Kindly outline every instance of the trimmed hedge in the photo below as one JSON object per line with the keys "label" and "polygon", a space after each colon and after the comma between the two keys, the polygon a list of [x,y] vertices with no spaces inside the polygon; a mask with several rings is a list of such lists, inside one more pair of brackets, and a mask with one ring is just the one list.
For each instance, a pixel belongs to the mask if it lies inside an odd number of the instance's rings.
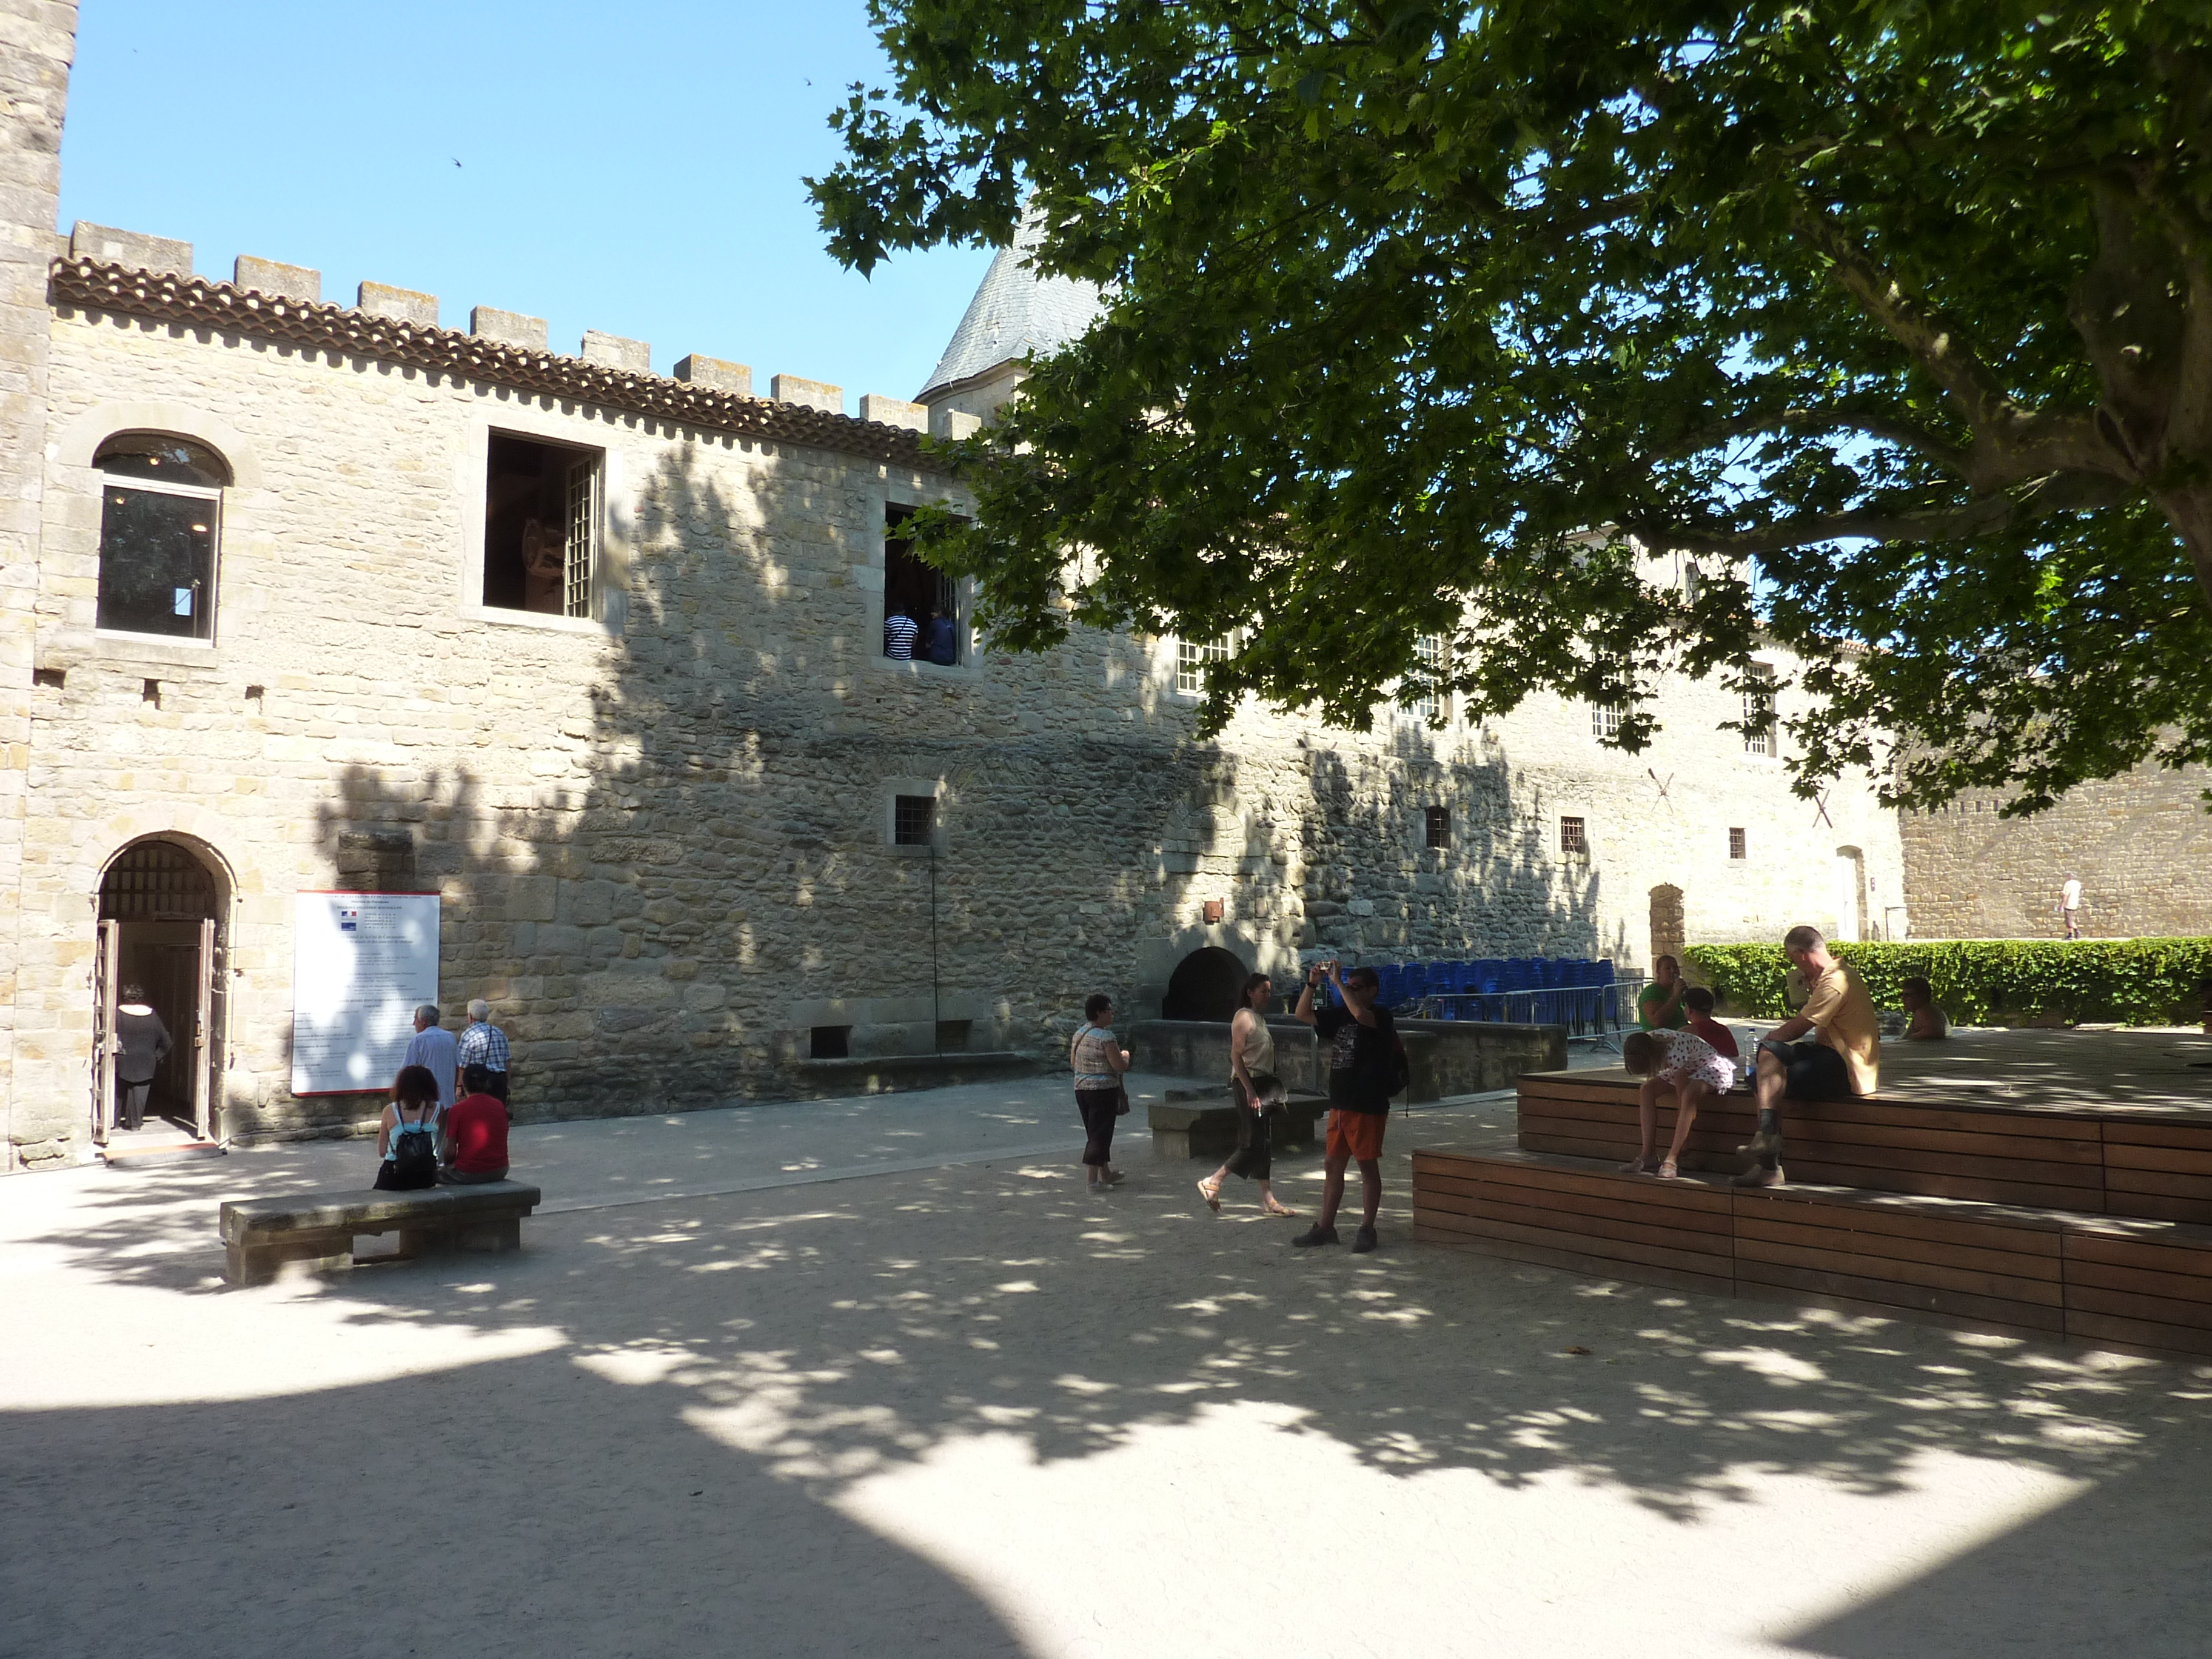
{"label": "trimmed hedge", "polygon": [[[2200,985],[2212,972],[2212,938],[2170,938],[2118,940],[1947,941],[1837,944],[1833,953],[1856,969],[1879,1008],[1899,1007],[1899,981],[1917,974],[1929,980],[1936,999],[1954,1022],[1964,1024],[2022,1024],[2050,1020],[2134,1024],[2196,1024],[2203,1018]],[[1790,965],[1777,945],[1691,945],[1680,952],[1692,978],[1711,988],[1723,1007],[1741,1017],[1785,1017],[1784,984]]]}

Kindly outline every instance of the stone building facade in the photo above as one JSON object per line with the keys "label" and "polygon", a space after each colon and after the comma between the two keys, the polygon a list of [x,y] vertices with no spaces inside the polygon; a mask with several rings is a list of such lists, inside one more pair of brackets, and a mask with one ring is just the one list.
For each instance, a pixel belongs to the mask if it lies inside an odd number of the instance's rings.
{"label": "stone building facade", "polygon": [[[373,1096],[292,1093],[293,895],[331,888],[441,894],[440,1002],[489,997],[514,1042],[520,1116],[595,1115],[821,1092],[853,1056],[1057,1054],[1087,992],[1108,988],[1133,1012],[1158,1012],[1201,951],[1285,974],[1316,947],[1353,956],[1602,954],[1636,968],[1671,940],[1766,938],[1807,919],[1850,937],[1902,930],[1903,872],[1896,821],[1860,784],[1800,800],[1776,757],[1747,752],[1736,696],[1709,684],[1669,686],[1668,730],[1640,757],[1601,745],[1602,713],[1547,697],[1489,726],[1384,716],[1361,734],[1247,708],[1218,738],[1200,741],[1177,641],[1085,632],[1041,658],[999,653],[965,626],[970,594],[949,592],[960,659],[946,666],[884,656],[885,594],[918,578],[885,532],[906,508],[949,495],[923,438],[988,416],[976,392],[1017,378],[988,363],[927,403],[870,397],[850,419],[837,389],[781,375],[758,398],[741,365],[696,356],[656,376],[641,343],[587,334],[577,353],[553,353],[534,320],[479,307],[467,331],[441,328],[435,299],[365,283],[352,306],[323,302],[314,271],[241,258],[228,283],[195,276],[185,245],[84,225],[57,246],[51,155],[68,62],[64,8],[0,0],[0,10],[47,28],[48,57],[14,58],[9,165],[33,177],[12,202],[0,354],[8,373],[2,720],[0,934],[11,947],[5,994],[7,1167],[39,1167],[90,1155],[103,934],[209,987],[177,1090],[203,1089],[210,1130],[236,1140],[344,1130],[374,1114]],[[143,507],[194,574],[153,622],[120,607]]]}
{"label": "stone building facade", "polygon": [[2212,935],[2212,818],[2206,811],[2212,775],[2195,767],[2177,771],[2145,767],[2125,776],[2077,787],[2046,812],[2025,820],[1999,817],[2000,800],[1985,793],[1967,793],[1933,814],[1905,814],[1901,828],[1905,881],[1913,896],[1915,933],[1929,937],[2051,938],[2063,935],[2058,907],[2062,885],[2070,874],[2083,881],[2082,933],[2094,938]]}

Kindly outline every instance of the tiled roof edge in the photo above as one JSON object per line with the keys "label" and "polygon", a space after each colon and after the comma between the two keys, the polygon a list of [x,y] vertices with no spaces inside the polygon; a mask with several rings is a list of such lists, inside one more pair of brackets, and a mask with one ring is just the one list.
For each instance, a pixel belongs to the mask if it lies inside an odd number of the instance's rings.
{"label": "tiled roof edge", "polygon": [[423,326],[343,306],[274,296],[208,279],[84,259],[60,258],[50,267],[50,302],[213,328],[346,353],[774,441],[909,465],[925,464],[920,434],[905,428],[617,368],[446,329]]}

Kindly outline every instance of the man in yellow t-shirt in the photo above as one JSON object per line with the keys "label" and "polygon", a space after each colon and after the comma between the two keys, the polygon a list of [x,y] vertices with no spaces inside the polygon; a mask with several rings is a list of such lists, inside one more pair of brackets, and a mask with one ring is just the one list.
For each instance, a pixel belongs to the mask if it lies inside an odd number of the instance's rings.
{"label": "man in yellow t-shirt", "polygon": [[[1802,1101],[1838,1100],[1873,1094],[1879,1086],[1879,1025],[1873,1001],[1854,970],[1831,955],[1823,935],[1814,927],[1792,927],[1783,941],[1784,954],[1803,976],[1810,994],[1800,1012],[1772,1030],[1759,1048],[1754,1080],[1759,1111],[1758,1132],[1742,1150],[1754,1160],[1753,1166],[1735,1179],[1738,1185],[1765,1187],[1782,1184],[1780,1103],[1784,1097]],[[1810,1032],[1812,1041],[1796,1041]]]}

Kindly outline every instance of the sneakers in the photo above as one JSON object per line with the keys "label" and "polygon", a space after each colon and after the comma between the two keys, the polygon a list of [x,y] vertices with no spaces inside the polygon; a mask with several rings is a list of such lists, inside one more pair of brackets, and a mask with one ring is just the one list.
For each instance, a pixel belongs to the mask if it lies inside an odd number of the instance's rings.
{"label": "sneakers", "polygon": [[1370,1253],[1376,1249],[1378,1243],[1376,1229],[1369,1225],[1363,1225],[1356,1231],[1354,1241],[1351,1248],[1352,1253],[1358,1254]]}
{"label": "sneakers", "polygon": [[1325,1226],[1316,1222],[1304,1232],[1295,1237],[1291,1242],[1294,1246],[1302,1248],[1338,1244],[1340,1241],[1334,1225]]}
{"label": "sneakers", "polygon": [[1778,1161],[1771,1164],[1762,1164],[1734,1178],[1733,1186],[1747,1188],[1773,1188],[1786,1184],[1784,1173]]}

